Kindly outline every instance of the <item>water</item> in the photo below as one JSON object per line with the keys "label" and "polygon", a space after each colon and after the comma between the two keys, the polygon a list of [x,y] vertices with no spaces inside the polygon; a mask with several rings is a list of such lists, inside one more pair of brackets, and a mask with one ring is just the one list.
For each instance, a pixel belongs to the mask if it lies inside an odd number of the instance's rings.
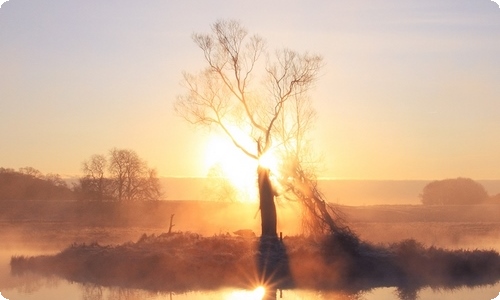
{"label": "water", "polygon": [[[67,299],[98,300],[103,299],[124,300],[141,299],[158,300],[163,299],[182,300],[193,299],[191,300],[206,299],[243,300],[258,300],[259,294],[252,291],[225,289],[216,291],[197,291],[182,293],[156,293],[145,291],[98,287],[72,283],[63,280],[47,279],[36,283],[28,282],[16,287],[2,288],[2,295],[6,298],[12,300],[20,299],[27,300],[42,300]],[[285,290],[281,292],[277,291],[277,299],[295,300],[304,299],[343,299],[376,300],[399,299],[395,288],[380,288],[358,295],[349,295],[332,292],[293,290]],[[500,284],[477,288],[455,290],[437,291],[429,289],[421,290],[418,294],[418,299],[453,300],[460,299],[464,300],[493,299],[499,294]]]}
{"label": "water", "polygon": [[[10,260],[13,255],[21,255],[30,256],[55,254],[73,241],[89,243],[93,241],[97,241],[102,244],[111,243],[119,244],[130,240],[136,240],[139,235],[147,230],[140,228],[126,229],[84,228],[78,229],[60,228],[61,232],[55,231],[54,227],[43,229],[37,224],[38,231],[33,231],[33,227],[13,227],[7,235],[4,225],[0,231],[0,291],[4,297],[10,300],[52,300],[56,299],[97,300],[117,300],[150,299],[182,300],[193,299],[253,300],[262,298],[262,294],[257,290],[246,290],[231,288],[207,291],[190,291],[182,293],[159,292],[113,287],[105,287],[74,282],[52,276],[48,277],[32,274],[25,274],[21,276],[13,276],[10,272]],[[396,288],[389,287],[375,289],[355,294],[348,294],[335,291],[287,290],[277,291],[275,299],[297,300],[302,299],[375,300],[400,299],[415,299],[415,297],[402,297]],[[428,288],[422,289],[417,292],[417,299],[436,299],[444,300],[459,299],[490,300],[498,296],[500,291],[500,281],[493,285],[468,288],[435,290]],[[469,244],[454,245],[458,247],[473,248],[478,247],[482,248],[500,250],[497,240],[489,245]]]}
{"label": "water", "polygon": [[[122,300],[143,299],[156,300],[165,299],[169,300],[206,299],[240,300],[261,299],[263,294],[256,290],[227,289],[212,291],[192,291],[184,293],[154,292],[141,290],[112,287],[104,287],[88,284],[77,283],[54,277],[47,277],[31,274],[20,276],[11,276],[10,271],[10,256],[22,253],[28,255],[51,254],[51,251],[22,251],[18,249],[0,251],[0,291],[4,297],[10,300],[45,300],[64,299],[87,300]],[[321,291],[289,290],[277,291],[276,299],[296,300],[301,299],[335,299],[376,300],[401,299],[395,288],[379,288],[356,294],[348,294],[331,291]],[[452,290],[433,290],[429,288],[423,289],[418,292],[418,299],[438,299],[442,300],[453,299],[475,299],[494,299],[500,293],[500,281],[494,285]]]}

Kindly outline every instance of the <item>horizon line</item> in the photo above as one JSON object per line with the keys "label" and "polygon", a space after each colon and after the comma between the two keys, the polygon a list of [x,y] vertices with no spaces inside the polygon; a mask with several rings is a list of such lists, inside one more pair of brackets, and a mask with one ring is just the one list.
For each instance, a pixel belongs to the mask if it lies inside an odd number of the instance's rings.
{"label": "horizon line", "polygon": [[[431,181],[448,179],[461,178],[470,178],[476,181],[500,181],[500,178],[489,178],[475,179],[470,177],[462,176],[458,176],[456,177],[449,177],[437,179],[424,179],[420,178],[416,179],[389,179],[359,178],[348,178],[326,177],[318,177],[317,180],[322,181],[337,181],[335,180],[342,181]],[[207,177],[195,176],[157,176],[161,179],[166,179],[170,178],[175,179],[207,179]]]}

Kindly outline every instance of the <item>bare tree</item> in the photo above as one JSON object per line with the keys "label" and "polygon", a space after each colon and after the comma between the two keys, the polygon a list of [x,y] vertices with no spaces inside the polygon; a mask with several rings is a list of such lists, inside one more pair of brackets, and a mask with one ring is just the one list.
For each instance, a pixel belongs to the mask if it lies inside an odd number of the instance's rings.
{"label": "bare tree", "polygon": [[51,183],[55,186],[58,187],[62,187],[67,188],[68,186],[67,184],[62,178],[59,174],[49,173],[42,177],[45,179],[45,180]]}
{"label": "bare tree", "polygon": [[21,167],[23,168],[19,168],[19,173],[31,176],[35,178],[43,178],[43,173],[38,170],[32,167]]}
{"label": "bare tree", "polygon": [[113,183],[114,192],[118,201],[152,200],[157,200],[161,195],[159,183],[155,169],[149,169],[146,163],[140,159],[136,152],[126,149],[119,149],[113,148],[109,153],[110,156],[108,169]]}
{"label": "bare tree", "polygon": [[110,175],[113,180],[113,189],[116,195],[118,201],[128,200],[132,199],[137,184],[136,179],[138,174],[143,171],[139,169],[142,167],[139,158],[137,154],[131,150],[120,150],[115,148],[109,151],[110,161],[108,168]]}
{"label": "bare tree", "polygon": [[156,169],[150,169],[145,166],[146,172],[145,176],[142,176],[140,180],[141,182],[138,195],[141,200],[151,201],[160,199],[163,193],[161,187],[158,177]]}
{"label": "bare tree", "polygon": [[99,201],[103,201],[106,196],[106,192],[108,188],[109,184],[109,180],[105,179],[105,173],[107,165],[107,161],[104,155],[95,154],[91,156],[89,160],[84,161],[82,165],[82,170],[85,176],[79,180],[82,187],[85,186],[85,190],[91,195],[86,195],[94,199]]}
{"label": "bare tree", "polygon": [[[193,40],[203,52],[207,67],[196,75],[183,73],[183,84],[187,91],[179,97],[175,105],[176,112],[190,123],[216,127],[226,134],[233,144],[250,158],[259,160],[272,148],[280,148],[290,156],[300,156],[301,141],[312,120],[307,94],[317,78],[322,64],[322,57],[308,53],[300,54],[287,48],[275,51],[273,55],[267,53],[264,40],[256,35],[249,35],[246,29],[238,22],[221,20],[214,23],[210,34],[193,34]],[[267,167],[260,165],[257,170],[262,228],[262,235],[276,236],[276,211],[274,199],[277,191],[270,178],[270,171]],[[294,163],[300,163],[300,159],[296,159]]]}
{"label": "bare tree", "polygon": [[210,168],[207,175],[206,187],[204,188],[204,192],[206,196],[209,200],[216,201],[236,201],[240,196],[237,189],[230,181],[226,176],[220,164],[216,164]]}
{"label": "bare tree", "polygon": [[157,200],[162,196],[161,186],[155,169],[148,168],[147,163],[140,158],[137,153],[131,150],[114,148],[109,151],[109,159],[102,155],[92,155],[90,159],[83,162],[82,169],[84,175],[80,180],[80,186],[76,187],[80,190],[84,199],[101,200],[108,200],[113,199],[118,201]]}

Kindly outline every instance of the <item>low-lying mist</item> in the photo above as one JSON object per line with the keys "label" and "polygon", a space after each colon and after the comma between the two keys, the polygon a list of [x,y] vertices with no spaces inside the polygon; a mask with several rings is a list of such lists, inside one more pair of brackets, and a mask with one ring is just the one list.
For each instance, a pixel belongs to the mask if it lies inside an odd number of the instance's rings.
{"label": "low-lying mist", "polygon": [[[227,287],[252,288],[259,283],[260,268],[266,263],[264,243],[258,238],[260,219],[256,216],[258,204],[240,203],[174,201],[170,202],[137,203],[118,205],[114,203],[71,203],[40,209],[35,213],[38,204],[29,204],[25,212],[6,219],[6,213],[0,213],[0,232],[4,254],[9,253],[12,278],[4,277],[9,285],[16,284],[16,276],[42,276],[46,278],[62,278],[91,285],[168,292],[184,292],[192,290],[212,290]],[[285,271],[278,277],[289,278],[281,282],[282,287],[331,291],[352,295],[375,288],[390,286],[398,287],[400,299],[416,299],[419,290],[426,287],[450,289],[491,284],[499,281],[500,224],[494,217],[497,206],[451,207],[393,206],[340,207],[352,232],[352,236],[326,236],[320,240],[302,236],[300,209],[292,203],[280,203],[278,207],[279,220],[278,231],[283,233],[282,247],[273,252],[275,264]]]}
{"label": "low-lying mist", "polygon": [[184,292],[192,290],[212,290],[227,287],[249,288],[261,285],[258,268],[270,263],[286,264],[288,280],[281,275],[271,274],[275,280],[274,288],[292,288],[342,291],[354,294],[379,287],[393,286],[399,289],[403,299],[415,299],[419,289],[426,287],[450,289],[492,284],[500,280],[500,255],[492,250],[450,250],[434,247],[427,247],[414,240],[407,240],[386,246],[375,245],[361,241],[353,235],[327,236],[320,240],[299,236],[285,237],[281,243],[285,252],[267,261],[262,252],[262,239],[220,235],[205,237],[192,233],[172,233],[157,235],[144,235],[136,242],[130,242],[114,246],[94,244],[75,244],[54,255],[31,256],[14,256],[11,260],[12,274],[19,275],[33,272],[49,276],[57,276],[72,281],[95,284],[102,286],[123,287],[168,292]]}

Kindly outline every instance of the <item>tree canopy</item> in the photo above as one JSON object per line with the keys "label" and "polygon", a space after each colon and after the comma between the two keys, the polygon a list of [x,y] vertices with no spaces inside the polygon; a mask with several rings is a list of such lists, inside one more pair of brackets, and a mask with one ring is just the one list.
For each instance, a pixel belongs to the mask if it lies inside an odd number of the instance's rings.
{"label": "tree canopy", "polygon": [[453,205],[476,204],[482,203],[488,199],[488,195],[484,187],[479,183],[469,178],[456,178],[454,179],[450,179],[438,180],[431,182],[425,186],[421,195],[420,196],[421,200],[424,205]]}
{"label": "tree canopy", "polygon": [[[263,235],[276,235],[276,211],[273,198],[278,194],[285,198],[300,201],[308,213],[310,224],[317,231],[328,227],[333,231],[340,229],[331,217],[328,207],[317,187],[314,170],[305,161],[309,157],[308,136],[314,120],[314,113],[309,96],[309,92],[318,78],[323,62],[322,56],[308,53],[300,53],[287,48],[269,51],[263,38],[257,35],[251,35],[239,22],[232,20],[220,20],[211,25],[211,33],[205,34],[196,33],[192,35],[193,41],[202,50],[206,66],[196,74],[184,72],[182,83],[186,92],[178,97],[174,107],[176,113],[192,124],[210,127],[222,132],[231,140],[235,147],[250,157],[260,162],[257,172]],[[280,158],[277,169],[272,170],[264,164],[266,157],[271,151]]]}
{"label": "tree canopy", "polygon": [[[214,127],[223,132],[229,137],[236,147],[252,158],[258,159],[274,145],[288,144],[301,132],[306,130],[303,126],[303,119],[310,118],[311,114],[301,111],[307,106],[307,92],[314,84],[322,64],[322,57],[307,53],[301,54],[286,48],[275,51],[273,56],[267,52],[264,39],[257,35],[249,35],[247,30],[238,22],[233,20],[221,20],[212,24],[212,34],[193,34],[192,39],[203,52],[207,66],[197,74],[184,73],[182,83],[187,92],[179,97],[174,107],[176,112],[190,123]],[[266,59],[265,63],[260,61]]]}
{"label": "tree canopy", "polygon": [[4,168],[0,168],[0,200],[72,200],[75,198],[72,190],[67,185],[60,175],[56,174],[45,174],[31,167],[24,167],[16,171],[14,169]]}
{"label": "tree canopy", "polygon": [[122,202],[153,200],[158,200],[162,194],[158,177],[155,170],[148,167],[146,162],[140,158],[135,151],[128,149],[121,149],[113,148],[108,152],[108,157],[99,154],[93,155],[87,160],[83,162],[82,169],[84,176],[80,178],[79,194],[81,199],[98,201],[109,200]]}

